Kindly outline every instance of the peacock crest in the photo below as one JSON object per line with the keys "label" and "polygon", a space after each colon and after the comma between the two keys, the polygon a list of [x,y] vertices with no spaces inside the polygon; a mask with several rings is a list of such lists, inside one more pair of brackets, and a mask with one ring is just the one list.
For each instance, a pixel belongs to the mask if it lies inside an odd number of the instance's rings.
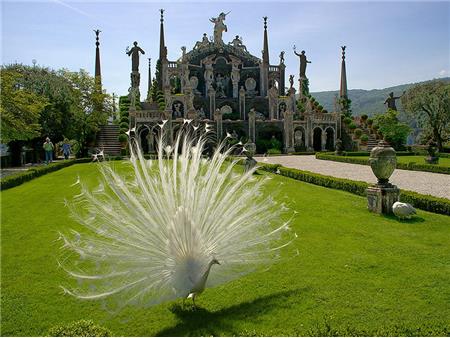
{"label": "peacock crest", "polygon": [[81,299],[113,299],[121,306],[132,304],[147,306],[167,300],[194,295],[203,291],[205,285],[214,286],[239,277],[267,265],[280,257],[280,250],[290,244],[297,237],[289,228],[289,221],[282,221],[286,208],[275,201],[270,195],[262,194],[262,188],[268,177],[256,179],[253,175],[255,168],[243,173],[236,167],[237,161],[227,160],[236,148],[227,146],[227,138],[216,147],[209,158],[204,157],[211,140],[207,125],[204,131],[190,121],[186,122],[176,135],[173,143],[169,143],[169,134],[165,123],[161,123],[157,146],[157,160],[145,159],[135,138],[130,138],[130,159],[124,163],[132,170],[125,170],[108,161],[96,164],[101,174],[101,182],[98,188],[92,190],[78,180],[81,192],[67,204],[74,219],[83,226],[83,231],[61,234],[63,253],[60,259],[60,265],[76,282],[63,288],[65,292]]}

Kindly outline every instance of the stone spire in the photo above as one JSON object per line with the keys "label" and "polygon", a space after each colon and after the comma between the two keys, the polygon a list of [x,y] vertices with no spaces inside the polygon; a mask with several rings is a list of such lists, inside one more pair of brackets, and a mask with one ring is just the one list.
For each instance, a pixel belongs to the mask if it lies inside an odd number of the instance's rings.
{"label": "stone spire", "polygon": [[160,9],[161,18],[160,19],[160,44],[159,59],[162,60],[166,58],[167,58],[167,50],[165,45],[164,32],[164,9]]}
{"label": "stone spire", "polygon": [[269,64],[269,51],[268,44],[267,25],[267,16],[265,16],[263,17],[264,21],[264,32],[263,51],[263,63]]}
{"label": "stone spire", "polygon": [[341,46],[342,52],[341,74],[340,89],[340,98],[347,98],[347,84],[346,73],[345,56],[345,52],[346,46]]}
{"label": "stone spire", "polygon": [[96,50],[95,69],[95,83],[98,87],[98,88],[101,92],[101,72],[100,61],[100,57],[99,44],[100,46],[99,39],[99,33],[102,32],[98,29],[96,30],[94,30],[94,31],[96,35]]}

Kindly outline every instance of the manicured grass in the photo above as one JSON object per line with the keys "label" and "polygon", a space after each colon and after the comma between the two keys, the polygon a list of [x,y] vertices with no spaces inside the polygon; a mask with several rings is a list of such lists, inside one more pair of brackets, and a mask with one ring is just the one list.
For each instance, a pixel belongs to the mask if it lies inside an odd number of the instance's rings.
{"label": "manicured grass", "polygon": [[148,309],[129,307],[116,316],[106,312],[101,302],[81,301],[63,294],[59,286],[67,284],[68,276],[57,266],[56,259],[59,253],[58,230],[81,229],[68,215],[63,200],[78,193],[78,187],[70,187],[78,175],[87,183],[92,185],[99,179],[96,164],[77,164],[62,170],[48,174],[1,193],[2,200],[1,331],[2,336],[19,335],[45,335],[52,326],[64,324],[81,319],[91,319],[118,335],[133,336],[168,335],[172,336],[243,335],[375,335],[450,335],[450,299],[450,217],[419,211],[417,217],[410,221],[402,221],[366,212],[366,198],[273,175],[265,190],[297,212],[292,225],[299,237],[295,245],[300,251],[300,255],[273,266],[269,270],[254,273],[222,286],[207,290],[197,301],[198,310],[181,309],[181,301],[166,303]]}
{"label": "manicured grass", "polygon": [[[429,164],[425,162],[425,156],[416,155],[414,156],[397,156],[397,162],[407,164],[413,162],[417,164]],[[439,163],[435,165],[437,166],[446,167],[450,167],[450,158],[446,158],[443,157],[439,158]],[[347,155],[347,158],[359,158],[368,160],[370,156],[352,156],[348,157]]]}

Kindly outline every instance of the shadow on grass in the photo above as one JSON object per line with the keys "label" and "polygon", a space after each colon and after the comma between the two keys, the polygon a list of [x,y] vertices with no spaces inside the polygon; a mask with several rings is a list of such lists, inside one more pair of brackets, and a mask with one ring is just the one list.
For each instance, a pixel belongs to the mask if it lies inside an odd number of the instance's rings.
{"label": "shadow on grass", "polygon": [[421,223],[425,221],[425,219],[416,215],[411,217],[411,219],[400,219],[394,215],[388,214],[390,215],[383,214],[382,216],[385,218],[402,223],[407,223],[412,224],[417,223]]}
{"label": "shadow on grass", "polygon": [[192,308],[187,305],[184,307],[178,304],[173,305],[171,311],[182,321],[172,327],[157,332],[156,336],[221,336],[225,335],[229,336],[239,334],[233,327],[233,321],[242,320],[258,322],[258,314],[263,314],[265,315],[273,309],[279,307],[283,307],[289,297],[293,295],[304,295],[308,293],[309,288],[303,288],[280,292],[262,297],[251,301],[238,304],[213,312],[201,307]]}

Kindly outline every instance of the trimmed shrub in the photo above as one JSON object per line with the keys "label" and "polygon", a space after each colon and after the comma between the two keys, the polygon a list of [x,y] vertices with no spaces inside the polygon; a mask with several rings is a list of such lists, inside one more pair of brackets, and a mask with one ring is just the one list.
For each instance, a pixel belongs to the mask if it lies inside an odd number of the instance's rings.
{"label": "trimmed shrub", "polygon": [[369,140],[369,136],[367,134],[363,134],[360,138],[362,142],[367,142]]}
{"label": "trimmed shrub", "polygon": [[49,332],[49,336],[58,337],[107,337],[112,336],[111,332],[107,329],[103,327],[94,324],[93,320],[81,320],[65,325],[61,326],[57,326],[50,328]]}
{"label": "trimmed shrub", "polygon": [[[361,196],[366,196],[366,189],[368,188],[369,184],[365,182],[332,177],[296,169],[286,168],[278,164],[262,164],[259,169],[278,174],[309,183],[334,189],[343,190]],[[450,215],[450,200],[427,195],[420,194],[412,191],[401,190],[400,197],[400,201],[410,203],[416,208],[432,212],[446,215]],[[321,156],[326,154],[320,154]]]}
{"label": "trimmed shrub", "polygon": [[352,119],[349,117],[345,117],[343,120],[344,124],[349,125],[351,122],[352,124]]}
{"label": "trimmed shrub", "polygon": [[32,167],[26,171],[21,173],[14,174],[5,177],[0,180],[0,190],[5,190],[19,185],[23,183],[31,180],[35,178],[46,174],[72,165],[76,163],[86,163],[92,160],[89,158],[83,158],[85,159],[67,160],[63,161],[49,164],[50,165],[44,165],[37,167]]}
{"label": "trimmed shrub", "polygon": [[120,135],[119,133],[118,140],[119,142],[124,143],[128,141],[128,138],[126,134],[121,133]]}
{"label": "trimmed shrub", "polygon": [[276,154],[281,154],[281,150],[280,149],[272,148],[267,150],[267,154],[271,155]]}
{"label": "trimmed shrub", "polygon": [[366,114],[362,114],[360,117],[362,121],[366,121],[368,119],[368,115]]}
{"label": "trimmed shrub", "polygon": [[[316,158],[323,160],[328,160],[340,162],[358,164],[369,165],[369,160],[364,158],[358,158],[358,156],[369,156],[369,153],[360,153],[356,152],[352,153],[345,153],[344,151],[344,156],[337,156],[331,153],[316,153]],[[439,166],[427,164],[418,164],[414,162],[406,163],[402,163],[398,162],[396,166],[397,169],[420,171],[431,172],[445,174],[450,174],[450,168],[448,167]],[[403,156],[414,155],[408,152],[399,152],[396,156]]]}
{"label": "trimmed shrub", "polygon": [[353,122],[351,122],[348,126],[349,129],[352,130],[356,129],[357,128],[355,123]]}
{"label": "trimmed shrub", "polygon": [[128,129],[129,125],[129,123],[125,122],[121,122],[119,126],[121,130],[122,129]]}
{"label": "trimmed shrub", "polygon": [[374,125],[373,124],[373,119],[368,118],[366,122],[368,126]]}
{"label": "trimmed shrub", "polygon": [[357,138],[361,137],[362,133],[362,130],[360,128],[357,128],[354,130],[354,134],[356,138]]}

